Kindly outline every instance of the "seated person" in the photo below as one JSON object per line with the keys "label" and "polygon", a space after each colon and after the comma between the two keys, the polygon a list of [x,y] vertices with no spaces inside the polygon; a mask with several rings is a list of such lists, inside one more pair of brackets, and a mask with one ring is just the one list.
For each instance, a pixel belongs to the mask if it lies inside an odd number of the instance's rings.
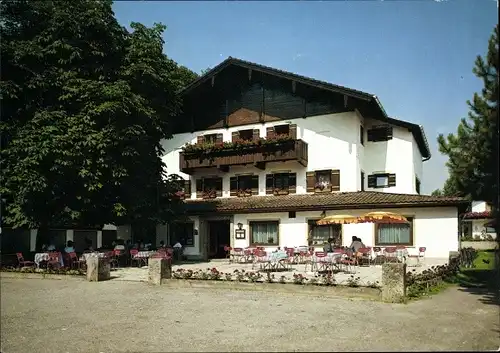
{"label": "seated person", "polygon": [[329,238],[327,242],[323,247],[323,251],[327,253],[332,253],[334,248],[333,246],[334,240],[333,238]]}
{"label": "seated person", "polygon": [[113,250],[118,250],[122,251],[125,250],[125,246],[123,241],[122,239],[118,239],[115,243]]}
{"label": "seated person", "polygon": [[165,243],[162,239],[160,242],[159,249],[165,249],[166,248]]}
{"label": "seated person", "polygon": [[56,249],[55,245],[51,244],[50,243],[47,247],[47,251],[55,251]]}
{"label": "seated person", "polygon": [[357,260],[358,259],[362,257],[362,253],[358,252],[360,248],[364,248],[366,246],[362,243],[361,239],[355,236],[352,237],[352,242],[350,246],[350,248],[353,253],[353,258],[354,256]]}
{"label": "seated person", "polygon": [[67,240],[67,245],[64,250],[64,252],[68,254],[74,252],[75,252],[74,245],[73,241],[69,240],[68,242]]}

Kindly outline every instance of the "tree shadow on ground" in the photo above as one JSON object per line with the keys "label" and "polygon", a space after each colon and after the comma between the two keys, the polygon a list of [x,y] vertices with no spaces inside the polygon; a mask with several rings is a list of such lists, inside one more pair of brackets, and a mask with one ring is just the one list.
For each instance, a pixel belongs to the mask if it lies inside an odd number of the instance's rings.
{"label": "tree shadow on ground", "polygon": [[474,270],[463,271],[458,278],[459,290],[468,293],[481,296],[479,301],[485,304],[500,306],[500,274],[498,270]]}

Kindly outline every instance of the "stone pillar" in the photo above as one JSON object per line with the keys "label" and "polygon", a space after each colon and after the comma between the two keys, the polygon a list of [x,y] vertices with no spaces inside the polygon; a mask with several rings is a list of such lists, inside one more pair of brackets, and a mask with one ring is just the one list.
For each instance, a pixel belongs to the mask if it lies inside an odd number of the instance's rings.
{"label": "stone pillar", "polygon": [[172,275],[172,266],[171,259],[162,258],[158,257],[158,258],[153,257],[148,259],[148,283],[154,285],[161,285],[163,280],[167,279],[171,279]]}
{"label": "stone pillar", "polygon": [[108,260],[104,258],[100,258],[97,256],[89,256],[86,261],[87,269],[87,280],[92,282],[93,281],[102,281],[110,279],[110,264]]}
{"label": "stone pillar", "polygon": [[450,251],[449,254],[449,263],[451,263],[452,259],[459,257],[459,251]]}
{"label": "stone pillar", "polygon": [[382,301],[386,302],[395,303],[400,303],[405,301],[406,295],[406,264],[398,263],[387,263],[382,265]]}

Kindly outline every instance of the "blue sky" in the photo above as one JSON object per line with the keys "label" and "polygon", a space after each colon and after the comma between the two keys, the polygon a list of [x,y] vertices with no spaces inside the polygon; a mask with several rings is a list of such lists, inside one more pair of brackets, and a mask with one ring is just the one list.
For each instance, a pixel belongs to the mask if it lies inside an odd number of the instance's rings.
{"label": "blue sky", "polygon": [[446,158],[437,151],[436,137],[440,133],[455,132],[461,117],[465,117],[468,111],[466,100],[482,88],[481,81],[471,73],[475,57],[486,52],[487,42],[498,19],[496,0],[424,0],[379,1],[222,2],[171,2],[119,1],[112,6],[118,19],[124,26],[135,20],[149,26],[158,21],[167,25],[165,53],[174,60],[197,72],[216,65],[229,56],[235,57],[375,94],[379,97],[387,113],[391,116],[423,125],[431,147],[432,159],[424,163],[423,193],[428,193],[442,186],[447,177]]}

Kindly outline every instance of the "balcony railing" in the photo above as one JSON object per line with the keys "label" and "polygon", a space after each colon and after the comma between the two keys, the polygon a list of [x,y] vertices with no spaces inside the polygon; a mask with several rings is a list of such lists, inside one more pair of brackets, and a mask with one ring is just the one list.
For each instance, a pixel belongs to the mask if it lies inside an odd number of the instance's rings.
{"label": "balcony railing", "polygon": [[235,165],[241,165],[252,164],[261,169],[265,169],[265,164],[269,162],[288,161],[296,161],[302,165],[307,167],[308,156],[307,147],[307,143],[301,140],[289,140],[287,141],[279,141],[262,145],[252,145],[235,148],[224,148],[193,151],[188,152],[186,151],[180,153],[180,170],[188,174],[192,173],[194,169],[203,168],[211,168],[216,167],[222,169]]}

